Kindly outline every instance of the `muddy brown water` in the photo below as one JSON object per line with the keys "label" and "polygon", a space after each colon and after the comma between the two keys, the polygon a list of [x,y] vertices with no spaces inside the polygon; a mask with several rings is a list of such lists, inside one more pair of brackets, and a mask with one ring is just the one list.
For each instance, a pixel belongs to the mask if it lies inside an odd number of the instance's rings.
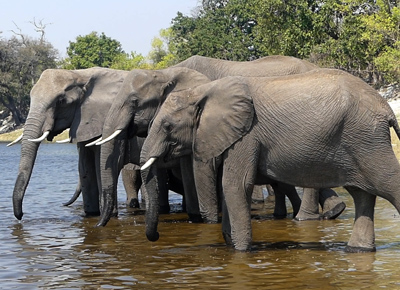
{"label": "muddy brown water", "polygon": [[375,218],[377,252],[373,253],[351,254],[343,251],[350,236],[354,215],[354,208],[351,197],[343,190],[338,191],[348,206],[337,220],[325,221],[296,222],[289,218],[275,221],[272,217],[272,203],[268,200],[263,204],[253,206],[253,250],[248,253],[237,252],[225,246],[221,233],[221,225],[195,224],[188,222],[186,214],[180,212],[181,197],[172,193],[170,197],[175,213],[160,216],[160,239],[156,242],[149,242],[144,235],[144,212],[125,208],[123,186],[119,185],[119,217],[112,219],[105,228],[94,228],[98,218],[83,218],[81,198],[69,208],[61,205],[69,199],[75,188],[77,177],[77,154],[75,145],[63,144],[43,144],[40,148],[37,162],[24,201],[24,216],[22,221],[18,221],[13,217],[11,197],[19,162],[19,145],[9,148],[0,143],[1,176],[0,185],[0,283],[1,289],[292,289],[400,289],[400,218],[394,207],[378,197]]}

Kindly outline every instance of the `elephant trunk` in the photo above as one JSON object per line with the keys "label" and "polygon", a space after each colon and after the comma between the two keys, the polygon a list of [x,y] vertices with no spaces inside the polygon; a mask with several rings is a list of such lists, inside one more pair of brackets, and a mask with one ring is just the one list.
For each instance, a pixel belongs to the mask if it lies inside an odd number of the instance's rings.
{"label": "elephant trunk", "polygon": [[[96,226],[105,226],[114,214],[117,207],[117,189],[118,177],[124,162],[124,155],[126,142],[123,140],[115,139],[102,145],[101,149],[100,158],[101,189],[100,198],[100,219]],[[126,138],[124,133],[122,139]]]}
{"label": "elephant trunk", "polygon": [[41,117],[29,117],[25,125],[24,130],[21,147],[21,154],[18,174],[14,188],[13,195],[13,208],[15,217],[19,220],[21,220],[23,215],[22,206],[23,200],[25,193],[27,187],[32,173],[38,150],[40,143],[36,143],[28,140],[30,139],[34,139],[41,135],[42,131]]}
{"label": "elephant trunk", "polygon": [[[159,211],[160,206],[159,203],[159,191],[158,168],[154,166],[150,166],[144,169],[141,169],[141,175],[143,184],[142,188],[146,193],[147,197],[146,202],[146,211],[145,215],[146,233],[147,239],[150,241],[157,241],[159,238],[159,234],[157,230],[158,225]],[[143,166],[147,161],[149,157],[146,144],[149,142],[149,138],[146,138],[142,148],[140,160],[140,164]]]}
{"label": "elephant trunk", "polygon": [[159,198],[158,200],[159,193],[157,173],[156,174],[157,168],[151,167],[141,171],[141,176],[147,192],[146,209],[145,217],[146,231],[146,236],[149,241],[157,241],[159,238],[159,234],[157,230],[158,225],[159,211]]}

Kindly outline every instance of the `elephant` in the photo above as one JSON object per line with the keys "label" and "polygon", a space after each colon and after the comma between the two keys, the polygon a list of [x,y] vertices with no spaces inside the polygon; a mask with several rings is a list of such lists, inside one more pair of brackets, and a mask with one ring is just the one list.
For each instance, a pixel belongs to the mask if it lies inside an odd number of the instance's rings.
{"label": "elephant", "polygon": [[[182,85],[177,86],[178,82],[170,72],[171,69],[188,68],[193,69],[205,75],[208,79],[207,81],[231,75],[260,76],[273,76],[302,73],[318,67],[306,61],[292,57],[282,56],[268,56],[255,61],[243,62],[228,61],[199,56],[193,56],[169,69],[147,72],[147,79],[143,76],[137,76],[138,72],[134,70],[126,80],[110,110],[104,123],[103,140],[97,143],[102,146],[102,153],[101,164],[105,163],[112,158],[112,153],[118,141],[114,140],[120,133],[127,129],[129,124],[134,120],[136,130],[136,134],[143,136],[147,135],[148,126],[156,111],[155,109],[172,90],[182,89]],[[334,218],[344,210],[345,205],[335,193],[328,195],[322,195],[321,200],[325,218]],[[218,218],[218,212],[217,199],[206,199],[209,204],[205,204],[202,210],[205,221],[217,222]],[[203,186],[198,190],[205,191],[216,191],[216,173],[215,168],[208,174],[203,174],[204,181],[199,183]],[[295,208],[300,208],[300,201],[293,186],[287,193]],[[278,199],[276,216],[286,215],[286,207],[283,203],[285,197]],[[112,187],[112,182],[108,182],[108,186],[103,186],[103,195],[116,195],[108,189]],[[105,225],[109,219],[109,215],[106,210],[98,225]],[[143,98],[139,93],[150,89],[157,93],[150,98],[149,94]],[[213,168],[213,164],[209,163],[204,165],[202,171]],[[101,180],[111,180],[110,174],[105,173]],[[139,114],[146,116],[147,120],[141,115],[138,119]],[[146,109],[152,105],[154,109]],[[146,88],[151,85],[156,88]],[[204,214],[210,208],[214,209]],[[151,114],[144,112],[149,110]],[[334,201],[326,203],[327,200]],[[190,82],[189,86],[194,85]]]}
{"label": "elephant", "polygon": [[[44,71],[38,81],[31,90],[31,105],[27,120],[24,127],[24,132],[22,136],[21,155],[19,170],[13,193],[13,200],[14,214],[17,219],[21,219],[23,215],[22,208],[22,201],[30,179],[40,142],[45,139],[52,140],[54,136],[69,128],[70,142],[76,143],[79,154],[79,181],[73,198],[77,197],[82,190],[85,215],[99,215],[100,211],[99,197],[100,179],[100,171],[99,164],[100,148],[85,146],[90,142],[99,137],[102,133],[104,117],[110,107],[113,100],[122,84],[124,79],[128,72],[103,68],[89,68],[91,69],[75,70],[49,69]],[[119,170],[122,166],[123,154],[121,155],[119,165]],[[135,193],[128,188],[128,196]],[[138,172],[126,173],[131,175],[135,174],[139,176]]]}
{"label": "elephant", "polygon": [[[204,162],[219,156],[223,159],[222,185],[227,214],[222,215],[230,221],[223,225],[223,234],[227,243],[242,251],[250,251],[252,239],[249,204],[253,185],[260,182],[263,178],[286,182],[293,185],[313,189],[310,195],[305,193],[305,199],[315,198],[316,189],[343,186],[353,198],[355,206],[355,219],[352,233],[345,250],[351,252],[375,251],[374,210],[376,195],[386,199],[400,212],[400,166],[392,149],[389,130],[391,126],[400,139],[400,128],[394,113],[384,98],[375,90],[359,78],[342,71],[333,69],[318,69],[303,74],[265,78],[241,77],[226,77],[185,91],[175,92],[167,97],[154,120],[142,149],[142,171],[157,167],[158,161],[170,160],[193,154],[195,159]],[[146,215],[146,235],[150,241],[158,240],[156,204],[150,203]]]}

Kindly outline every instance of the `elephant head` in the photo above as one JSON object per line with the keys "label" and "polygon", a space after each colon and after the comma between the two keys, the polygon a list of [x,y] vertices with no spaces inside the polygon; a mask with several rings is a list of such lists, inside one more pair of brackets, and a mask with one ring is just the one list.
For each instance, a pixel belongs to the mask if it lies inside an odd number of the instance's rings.
{"label": "elephant head", "polygon": [[[205,162],[220,155],[229,147],[249,132],[252,126],[254,118],[254,107],[247,86],[241,82],[239,78],[234,77],[227,79],[221,79],[217,86],[212,83],[199,86],[188,90],[171,93],[161,107],[152,124],[142,150],[141,162],[146,164],[142,166],[142,170],[149,170],[148,167],[152,165],[157,166],[157,163],[187,155],[193,153],[195,159]],[[158,239],[157,226],[157,204],[151,202],[157,199],[149,197],[149,204],[146,213],[146,234],[149,240],[153,241]]]}
{"label": "elephant head", "polygon": [[129,73],[125,80],[108,113],[104,123],[103,134],[103,140],[97,143],[101,148],[101,156],[100,160],[102,187],[102,198],[105,202],[104,208],[98,225],[103,226],[107,223],[112,214],[113,202],[115,199],[111,196],[116,194],[115,189],[116,181],[111,170],[107,170],[115,165],[114,153],[116,148],[120,148],[120,141],[117,137],[124,131],[128,131],[128,136],[138,135],[144,138],[147,134],[149,125],[156,113],[159,107],[170,92],[182,90],[210,81],[207,77],[196,71],[185,68],[178,67],[159,70],[134,70]]}
{"label": "elephant head", "polygon": [[83,70],[73,70],[53,69],[45,70],[38,81],[32,89],[30,94],[31,100],[30,108],[22,137],[21,156],[18,174],[13,193],[13,200],[14,214],[17,219],[21,219],[23,215],[22,208],[22,201],[29,182],[40,142],[45,139],[50,140],[65,129],[70,128],[70,142],[84,142],[99,136],[102,132],[104,116],[111,105],[112,99],[111,95],[115,95],[124,78],[126,72],[100,68],[92,68]]}

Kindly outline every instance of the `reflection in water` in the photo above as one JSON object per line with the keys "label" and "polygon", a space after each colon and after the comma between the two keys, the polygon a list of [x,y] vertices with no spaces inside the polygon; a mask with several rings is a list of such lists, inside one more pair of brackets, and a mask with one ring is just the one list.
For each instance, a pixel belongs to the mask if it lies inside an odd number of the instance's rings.
{"label": "reflection in water", "polygon": [[[3,212],[0,216],[0,281],[3,289],[29,289],[33,288],[56,289],[168,289],[176,288],[187,289],[368,289],[384,288],[395,289],[400,286],[400,234],[399,215],[388,202],[378,198],[376,209],[376,235],[377,253],[350,254],[343,251],[350,236],[354,214],[354,207],[348,194],[340,192],[347,204],[346,210],[337,220],[301,222],[296,222],[290,219],[275,220],[271,217],[273,208],[270,203],[253,210],[253,230],[254,244],[251,253],[237,252],[225,245],[221,233],[221,225],[191,224],[184,213],[162,215],[159,226],[160,240],[154,243],[148,242],[145,237],[144,218],[143,212],[125,208],[123,189],[119,186],[120,217],[112,219],[106,227],[96,228],[97,218],[83,218],[81,200],[69,207],[63,207],[62,203],[68,199],[74,191],[77,178],[76,167],[76,148],[72,145],[53,145],[41,146],[36,166],[24,202],[25,215],[21,222],[16,220],[12,213],[11,196],[18,165],[18,147],[7,148],[0,144],[0,151],[9,169],[0,183],[0,208]],[[63,155],[63,162],[54,167],[49,164]],[[179,203],[177,196],[171,196],[174,202]]]}

